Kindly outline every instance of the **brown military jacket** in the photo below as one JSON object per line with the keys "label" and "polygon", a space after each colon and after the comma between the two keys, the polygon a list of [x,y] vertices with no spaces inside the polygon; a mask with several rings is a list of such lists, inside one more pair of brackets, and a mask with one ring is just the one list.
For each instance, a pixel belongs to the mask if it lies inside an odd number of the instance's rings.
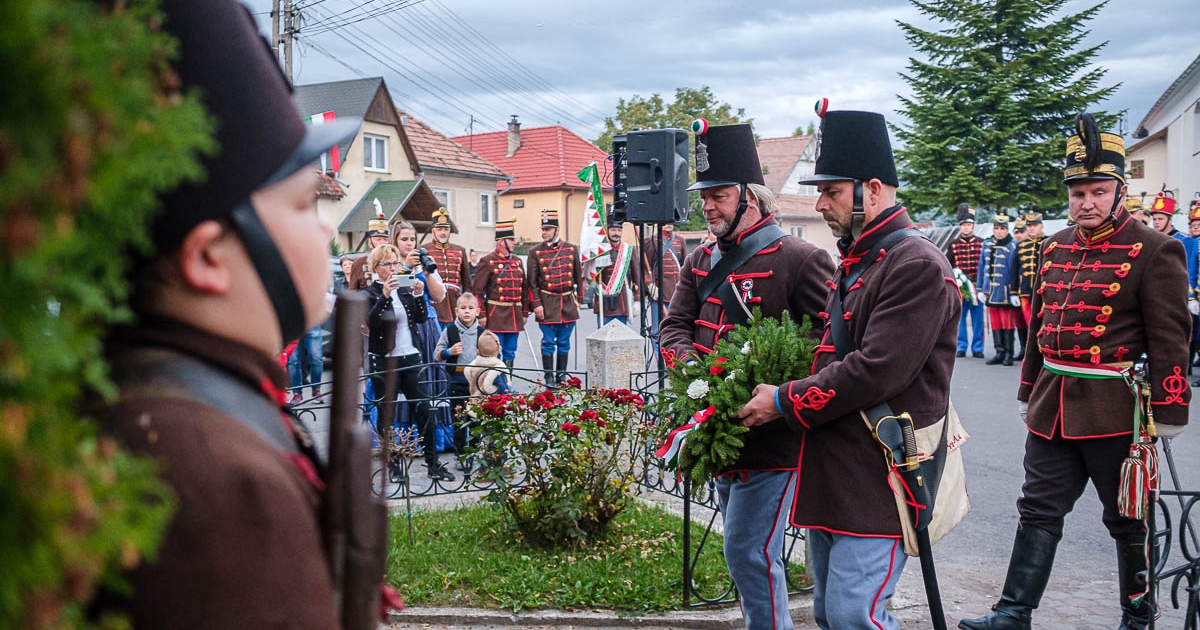
{"label": "brown military jacket", "polygon": [[[759,307],[766,317],[779,317],[786,310],[798,323],[806,316],[812,320],[813,331],[820,331],[825,325],[824,304],[834,267],[828,254],[807,241],[788,235],[769,245],[727,277],[749,308]],[[697,291],[711,266],[712,246],[701,246],[693,251],[684,262],[680,281],[668,315],[661,323],[660,346],[668,361],[682,360],[688,356],[711,352],[719,337],[732,330],[721,301],[713,294],[703,303],[698,303]],[[745,444],[737,462],[728,470],[794,470],[797,466],[799,455],[799,440],[783,419],[752,428],[743,438]],[[774,216],[768,216],[738,237],[738,241],[774,222]]]}
{"label": "brown military jacket", "polygon": [[[929,240],[910,236],[892,247],[860,277],[843,298],[843,311],[855,349],[838,362],[827,330],[819,348],[811,377],[783,385],[777,392],[777,404],[801,445],[800,471],[792,522],[800,527],[868,537],[900,537],[901,527],[882,452],[858,412],[886,401],[895,413],[909,412],[918,428],[930,426],[946,414],[956,347],[958,321],[962,302],[948,260]],[[867,253],[886,234],[913,225],[904,207],[895,206],[867,225],[861,237],[851,245],[840,243],[844,266]]]}
{"label": "brown military jacket", "polygon": [[1115,221],[1099,228],[1089,241],[1074,228],[1068,228],[1048,238],[1042,250],[1039,287],[1033,295],[1030,331],[1036,331],[1037,344],[1031,344],[1022,365],[1018,399],[1029,403],[1026,421],[1031,432],[1046,437],[1059,434],[1067,438],[1095,438],[1132,433],[1134,398],[1123,380],[1064,376],[1047,370],[1046,361],[1065,363],[1069,367],[1107,371],[1127,367],[1144,353],[1149,357],[1152,409],[1156,423],[1186,425],[1191,390],[1186,379],[1191,318],[1187,310],[1187,273],[1182,243],[1132,219],[1124,209],[1119,209]]}
{"label": "brown military jacket", "polygon": [[468,254],[463,247],[449,243],[442,245],[435,241],[427,247],[428,254],[436,261],[439,275],[446,290],[446,295],[444,299],[434,305],[437,316],[439,322],[446,323],[452,322],[456,317],[455,310],[459,296],[463,293],[464,289],[470,289],[471,279]]}
{"label": "brown military jacket", "polygon": [[[622,247],[631,248],[629,265],[626,276],[625,285],[628,291],[623,289],[619,294],[609,297],[598,294],[596,300],[603,300],[602,309],[604,317],[611,317],[616,316],[628,318],[630,313],[629,295],[635,299],[639,296],[639,289],[636,279],[640,272],[642,260],[637,247],[622,242]],[[602,285],[608,283],[615,270],[615,264],[598,269],[597,280]],[[610,259],[615,263],[618,253],[617,249],[612,249],[609,253]]]}
{"label": "brown military jacket", "polygon": [[527,312],[530,307],[530,301],[524,266],[520,258],[514,255],[501,257],[494,250],[479,261],[473,285],[473,292],[480,301],[483,316],[486,317],[486,328],[494,332],[502,333],[523,332]]}
{"label": "brown military jacket", "polygon": [[[95,413],[101,429],[134,453],[152,458],[161,464],[161,477],[177,495],[177,506],[155,560],[145,560],[130,576],[134,591],[129,606],[134,628],[169,628],[177,630],[273,629],[337,630],[334,590],[323,550],[318,517],[319,490],[315,467],[302,468],[297,462],[308,461],[291,447],[280,448],[247,421],[274,431],[280,443],[292,440],[279,399],[289,379],[277,362],[248,347],[175,323],[143,321],[137,330],[124,329],[110,346],[110,361],[121,398]],[[195,380],[197,391],[188,393],[177,383]]]}
{"label": "brown military jacket", "polygon": [[578,247],[560,239],[556,245],[541,243],[530,250],[528,260],[529,265],[528,282],[531,297],[530,304],[531,309],[541,305],[544,310],[544,317],[538,322],[544,324],[559,324],[579,320],[579,303],[582,299],[582,270]]}
{"label": "brown military jacket", "polygon": [[643,242],[642,247],[644,255],[646,283],[658,283],[658,268],[661,264],[662,271],[662,284],[660,291],[662,301],[669,305],[672,300],[679,280],[680,269],[686,257],[686,251],[683,241],[678,235],[672,234],[670,247],[661,248],[661,260],[659,254],[659,245],[660,239],[655,234]]}

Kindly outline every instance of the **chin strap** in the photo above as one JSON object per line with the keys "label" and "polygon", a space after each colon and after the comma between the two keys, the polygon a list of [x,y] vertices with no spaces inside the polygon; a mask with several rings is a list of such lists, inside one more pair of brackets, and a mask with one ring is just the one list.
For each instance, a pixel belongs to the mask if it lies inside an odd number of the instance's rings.
{"label": "chin strap", "polygon": [[865,222],[865,213],[863,203],[863,182],[855,178],[853,192],[853,204],[851,230],[851,240],[856,241],[861,236]]}
{"label": "chin strap", "polygon": [[736,230],[747,208],[746,192],[748,187],[744,184],[738,184],[740,193],[739,198],[739,203],[734,217],[724,234],[718,235],[718,239],[725,240],[730,239]]}
{"label": "chin strap", "polygon": [[303,305],[298,294],[291,274],[278,248],[250,203],[246,201],[238,205],[231,214],[232,223],[242,240],[248,255],[265,289],[274,309],[284,345],[300,338],[306,330]]}
{"label": "chin strap", "polygon": [[1121,195],[1122,188],[1126,188],[1126,184],[1119,183],[1116,193],[1114,196],[1114,201],[1110,211],[1110,217],[1115,223],[1116,219],[1116,214],[1120,206],[1121,206],[1120,201],[1122,198],[1122,193]]}

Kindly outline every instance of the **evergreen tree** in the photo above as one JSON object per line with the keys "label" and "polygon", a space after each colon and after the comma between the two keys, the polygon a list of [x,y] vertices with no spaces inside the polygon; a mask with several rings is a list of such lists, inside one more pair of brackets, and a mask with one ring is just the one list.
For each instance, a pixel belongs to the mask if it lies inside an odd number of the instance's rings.
{"label": "evergreen tree", "polygon": [[[1105,2],[1074,14],[1058,15],[1068,0],[911,0],[921,13],[945,27],[938,30],[925,30],[900,22],[909,44],[925,59],[911,58],[904,78],[912,88],[912,97],[900,97],[908,123],[894,128],[904,148],[897,151],[905,204],[915,211],[938,209],[950,213],[959,201],[986,207],[1021,207],[1033,203],[1042,209],[1060,205],[1064,195],[1061,182],[1066,138],[1077,113],[1091,111],[1120,85],[1100,86],[1106,71],[1102,67],[1086,70],[1104,44],[1080,49],[1079,44],[1088,33],[1084,25],[1104,7]],[[1111,125],[1115,117],[1101,114],[1102,125]]]}

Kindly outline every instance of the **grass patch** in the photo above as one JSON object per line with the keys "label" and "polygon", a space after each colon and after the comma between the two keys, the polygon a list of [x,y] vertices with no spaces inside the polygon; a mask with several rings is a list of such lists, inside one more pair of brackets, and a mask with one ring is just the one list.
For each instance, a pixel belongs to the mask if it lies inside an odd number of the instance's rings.
{"label": "grass patch", "polygon": [[[608,609],[631,612],[661,612],[680,608],[682,599],[682,519],[659,508],[640,504],[633,505],[613,521],[607,538],[583,549],[545,550],[517,540],[501,522],[501,514],[487,504],[446,511],[427,511],[414,516],[416,545],[409,545],[405,520],[401,517],[392,517],[388,579],[411,605],[453,605],[518,610],[534,608],[577,609]],[[692,577],[699,585],[722,585],[728,581],[719,534],[712,533]]]}

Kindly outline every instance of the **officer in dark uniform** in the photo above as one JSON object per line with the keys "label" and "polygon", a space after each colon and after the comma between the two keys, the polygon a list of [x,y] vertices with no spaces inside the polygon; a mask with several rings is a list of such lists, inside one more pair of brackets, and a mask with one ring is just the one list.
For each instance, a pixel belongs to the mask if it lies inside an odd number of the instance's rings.
{"label": "officer in dark uniform", "polygon": [[1021,308],[1021,317],[1017,327],[1017,333],[1021,348],[1013,358],[1016,361],[1021,361],[1025,354],[1027,344],[1028,326],[1032,315],[1031,297],[1036,287],[1040,265],[1040,247],[1045,238],[1042,213],[1032,210],[1023,216],[1028,236],[1017,245],[1014,264],[1016,272],[1010,281],[1010,290],[1019,297]]}
{"label": "officer in dark uniform", "polygon": [[1136,401],[1124,377],[1143,354],[1149,358],[1149,403],[1159,437],[1175,437],[1187,425],[1190,390],[1185,377],[1190,319],[1186,308],[1187,280],[1183,246],[1176,240],[1131,218],[1122,203],[1126,192],[1124,146],[1120,135],[1101,132],[1089,113],[1078,118],[1076,134],[1068,139],[1064,182],[1068,188],[1070,218],[1076,225],[1045,239],[1037,287],[1032,296],[1030,330],[1036,334],[1023,363],[1017,396],[1028,431],[1024,461],[1025,479],[1018,505],[1019,523],[1002,595],[990,614],[958,624],[964,630],[1028,630],[1049,578],[1065,518],[1090,481],[1103,505],[1103,523],[1116,542],[1122,630],[1141,630],[1149,625],[1156,611],[1146,580],[1148,547],[1145,521],[1123,517],[1117,506],[1122,463],[1129,454]]}
{"label": "officer in dark uniform", "polygon": [[[329,283],[328,248],[334,233],[318,216],[315,200],[318,157],[328,149],[353,137],[362,121],[346,119],[306,128],[291,100],[289,86],[244,7],[230,0],[167,0],[162,3],[163,29],[179,40],[173,65],[182,91],[198,93],[214,123],[217,148],[200,162],[205,174],[159,196],[163,210],[151,224],[152,257],[134,264],[131,303],[138,321],[109,331],[104,340],[117,395],[91,411],[102,429],[132,452],[158,461],[158,473],[178,498],[156,557],[143,559],[130,575],[131,590],[118,596],[136,628],[200,630],[235,628],[278,628],[324,630],[339,627],[337,572],[326,561],[319,510],[332,482],[305,426],[285,403],[286,374],[275,359],[285,344],[325,319]],[[377,510],[341,515],[345,522],[386,522],[382,504]],[[376,585],[384,570],[384,528],[377,565],[369,570]],[[117,603],[102,597],[97,610]]]}
{"label": "officer in dark uniform", "polygon": [[560,238],[557,210],[543,209],[541,221],[542,242],[530,250],[528,258],[528,281],[531,299],[530,303],[542,334],[541,351],[546,386],[553,386],[565,380],[571,346],[571,337],[579,317],[579,304],[583,296],[582,270],[578,247]]}
{"label": "officer in dark uniform", "polygon": [[[738,323],[745,323],[752,308],[759,308],[765,317],[780,317],[785,310],[798,322],[807,316],[817,332],[824,326],[824,304],[834,264],[823,250],[777,227],[775,197],[765,185],[750,124],[707,127],[707,121],[696,121],[696,182],[691,189],[700,191],[705,218],[718,243],[697,247],[685,260],[670,310],[662,324],[660,342],[667,364],[708,353]],[[793,431],[781,420],[753,428],[741,437],[745,443],[738,460],[715,481],[724,525],[724,548],[727,565],[742,598],[742,614],[749,630],[793,628],[787,605],[787,587],[782,559],[783,538],[795,486],[800,446]],[[706,296],[705,278],[721,279]]]}
{"label": "officer in dark uniform", "polygon": [[1008,225],[1011,218],[1002,209],[993,217],[993,236],[984,240],[976,281],[979,301],[986,305],[991,326],[996,355],[985,363],[989,365],[1002,364],[1007,367],[1013,365],[1015,354],[1014,334],[1018,326],[1020,301],[1010,290],[1011,279],[1014,273],[1013,266],[1015,247]]}

